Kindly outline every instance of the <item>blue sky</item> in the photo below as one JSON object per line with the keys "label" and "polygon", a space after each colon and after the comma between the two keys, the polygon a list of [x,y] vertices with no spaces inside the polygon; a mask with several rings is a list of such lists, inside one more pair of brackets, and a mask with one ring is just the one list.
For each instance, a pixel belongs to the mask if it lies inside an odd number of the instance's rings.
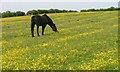
{"label": "blue sky", "polygon": [[[12,12],[17,11],[22,11],[27,12],[28,10],[37,9],[48,9],[52,8],[63,9],[71,10],[75,10],[79,11],[83,9],[96,8],[107,8],[112,6],[117,7],[118,7],[118,0],[104,0],[106,1],[102,0],[101,2],[93,0],[94,1],[83,0],[85,1],[81,0],[77,0],[79,1],[75,0],[74,1],[72,0],[68,1],[70,2],[65,1],[65,3],[63,0],[59,0],[61,1],[59,2],[52,0],[50,3],[50,0],[48,2],[47,0],[39,1],[35,0],[37,1],[30,0],[32,1],[27,2],[27,0],[23,1],[23,0],[18,1],[12,0],[6,1],[8,0],[2,0],[2,2],[0,2],[1,9],[0,10],[2,12],[6,11],[10,10],[8,11],[14,11]],[[103,1],[105,2],[102,2]]]}

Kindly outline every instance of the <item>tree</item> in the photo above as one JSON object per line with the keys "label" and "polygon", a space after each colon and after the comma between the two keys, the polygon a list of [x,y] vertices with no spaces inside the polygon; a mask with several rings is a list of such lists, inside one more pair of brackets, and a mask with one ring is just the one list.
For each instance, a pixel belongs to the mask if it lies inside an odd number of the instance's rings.
{"label": "tree", "polygon": [[32,10],[29,10],[27,13],[27,15],[32,15]]}
{"label": "tree", "polygon": [[15,15],[16,17],[16,12],[12,12],[14,17]]}
{"label": "tree", "polygon": [[27,13],[27,15],[35,15],[33,14],[38,13],[38,11],[36,10],[29,10]]}
{"label": "tree", "polygon": [[72,10],[67,11],[70,12],[76,12],[78,11]]}
{"label": "tree", "polygon": [[12,12],[8,11],[4,12],[2,14],[3,19],[5,17],[13,17],[14,15]]}
{"label": "tree", "polygon": [[49,9],[48,12],[51,13],[55,13],[55,10],[53,9]]}
{"label": "tree", "polygon": [[111,6],[113,7],[111,7],[106,10],[111,11],[115,10],[115,7]]}
{"label": "tree", "polygon": [[63,14],[65,12],[68,12],[68,10],[62,10]]}
{"label": "tree", "polygon": [[21,11],[16,11],[18,12],[14,13],[16,16],[25,16],[25,13]]}
{"label": "tree", "polygon": [[81,10],[81,12],[86,12],[88,10]]}
{"label": "tree", "polygon": [[37,13],[39,12],[36,10],[32,10],[32,15],[36,14]]}
{"label": "tree", "polygon": [[39,9],[37,10],[39,14],[48,13],[48,10],[41,10]]}
{"label": "tree", "polygon": [[0,18],[2,18],[2,13],[0,11]]}
{"label": "tree", "polygon": [[89,9],[86,11],[95,11],[95,9]]}

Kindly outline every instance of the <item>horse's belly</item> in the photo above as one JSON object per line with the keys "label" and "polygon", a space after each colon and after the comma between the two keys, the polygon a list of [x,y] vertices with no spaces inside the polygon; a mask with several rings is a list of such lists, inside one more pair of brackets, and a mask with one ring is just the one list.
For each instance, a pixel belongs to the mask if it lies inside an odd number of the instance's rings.
{"label": "horse's belly", "polygon": [[36,23],[36,25],[41,26],[45,25],[45,23]]}

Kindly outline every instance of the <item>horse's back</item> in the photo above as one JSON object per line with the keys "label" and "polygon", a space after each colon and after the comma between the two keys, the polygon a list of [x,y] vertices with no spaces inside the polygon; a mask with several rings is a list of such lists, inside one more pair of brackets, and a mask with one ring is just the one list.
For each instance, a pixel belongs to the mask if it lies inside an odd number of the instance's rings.
{"label": "horse's back", "polygon": [[46,15],[42,15],[44,16],[35,15],[37,16],[32,16],[31,21],[35,23],[35,24],[40,26],[46,24],[51,23],[53,21]]}
{"label": "horse's back", "polygon": [[48,23],[48,19],[44,16],[41,16],[41,18],[44,24],[47,24]]}
{"label": "horse's back", "polygon": [[42,21],[41,16],[32,16],[31,20],[32,19],[31,21],[35,23],[37,25],[41,26],[42,25]]}

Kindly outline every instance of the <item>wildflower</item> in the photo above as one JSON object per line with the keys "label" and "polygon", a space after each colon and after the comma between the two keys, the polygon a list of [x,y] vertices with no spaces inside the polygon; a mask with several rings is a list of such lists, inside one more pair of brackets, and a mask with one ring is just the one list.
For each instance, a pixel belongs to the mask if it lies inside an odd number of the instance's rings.
{"label": "wildflower", "polygon": [[44,47],[49,45],[46,43],[45,43],[41,46],[45,46]]}

